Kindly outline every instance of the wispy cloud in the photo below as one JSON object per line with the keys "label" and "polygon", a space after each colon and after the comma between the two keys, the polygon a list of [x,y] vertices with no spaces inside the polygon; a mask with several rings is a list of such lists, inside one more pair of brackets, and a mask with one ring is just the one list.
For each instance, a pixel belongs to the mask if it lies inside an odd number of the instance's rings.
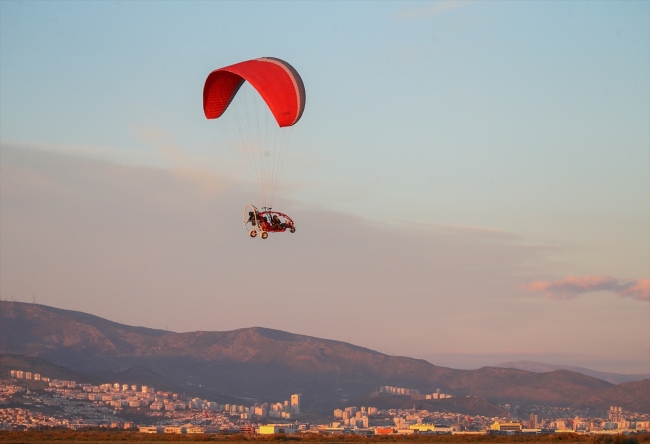
{"label": "wispy cloud", "polygon": [[215,168],[210,166],[216,159],[191,157],[189,154],[174,142],[173,135],[162,129],[149,126],[139,127],[136,133],[140,139],[157,150],[160,156],[168,162],[171,166],[170,170],[175,177],[180,180],[188,180],[196,182],[202,185],[204,191],[209,193],[222,190],[225,186],[224,179],[219,177],[215,173]]}
{"label": "wispy cloud", "polygon": [[642,279],[633,281],[623,286],[624,287],[616,291],[619,297],[624,297],[628,296],[638,300],[650,300],[650,279]]}
{"label": "wispy cloud", "polygon": [[398,14],[398,18],[407,20],[431,18],[445,12],[463,7],[469,4],[469,1],[459,0],[449,0],[447,1],[439,1],[431,3],[424,7],[415,9],[402,11]]}
{"label": "wispy cloud", "polygon": [[620,283],[618,279],[608,276],[604,276],[592,275],[579,277],[569,276],[563,279],[549,282],[543,281],[537,281],[522,286],[522,288],[534,292],[544,292],[548,298],[556,300],[563,300],[574,299],[579,295],[584,293],[602,291],[611,291],[618,295],[620,298],[627,297],[642,301],[650,301],[650,279],[638,279],[623,283]]}
{"label": "wispy cloud", "polygon": [[0,144],[0,149],[17,149],[33,151],[39,151],[62,155],[72,156],[124,165],[152,167],[164,167],[168,166],[166,162],[161,162],[160,156],[154,150],[139,150],[127,149],[114,146],[102,146],[83,144],[57,144],[34,142],[4,142]]}

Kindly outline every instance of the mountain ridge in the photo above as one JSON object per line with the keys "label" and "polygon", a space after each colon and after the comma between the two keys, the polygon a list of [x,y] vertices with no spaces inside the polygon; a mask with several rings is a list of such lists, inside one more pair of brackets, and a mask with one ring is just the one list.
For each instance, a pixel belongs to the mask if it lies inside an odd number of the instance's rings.
{"label": "mountain ridge", "polygon": [[285,399],[291,393],[304,393],[316,406],[338,406],[343,398],[350,399],[363,397],[384,385],[414,388],[424,393],[432,393],[437,387],[456,396],[479,396],[496,403],[518,403],[605,408],[618,398],[625,400],[624,408],[639,411],[650,411],[650,379],[611,391],[612,383],[566,370],[558,370],[548,373],[535,373],[517,369],[486,367],[475,370],[458,370],[434,365],[424,360],[388,355],[348,343],[259,327],[217,332],[202,331],[182,333],[128,326],[83,313],[33,304],[0,301],[0,352],[39,356],[55,364],[90,373],[107,370],[118,372],[134,366],[146,367],[179,385],[201,385],[223,395],[270,400]]}
{"label": "mountain ridge", "polygon": [[510,368],[515,368],[532,372],[540,373],[563,369],[572,371],[597,378],[615,384],[619,384],[625,382],[632,382],[639,381],[650,378],[650,374],[626,374],[611,372],[602,372],[576,366],[561,365],[549,364],[536,361],[521,360],[519,361],[512,361],[496,364],[495,367]]}

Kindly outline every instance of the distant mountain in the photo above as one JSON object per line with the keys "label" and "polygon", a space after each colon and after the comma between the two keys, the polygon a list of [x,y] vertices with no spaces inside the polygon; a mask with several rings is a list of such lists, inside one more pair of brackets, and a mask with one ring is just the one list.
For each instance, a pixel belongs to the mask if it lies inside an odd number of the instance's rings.
{"label": "distant mountain", "polygon": [[351,344],[257,327],[230,331],[177,333],[120,324],[84,313],[25,303],[0,301],[0,352],[42,357],[50,362],[88,373],[112,371],[118,373],[135,366],[150,369],[180,387],[193,388],[200,387],[214,393],[276,402],[285,399],[292,393],[303,393],[306,410],[323,411],[340,406],[343,401],[364,397],[385,385],[414,388],[428,394],[438,388],[453,395],[482,397],[493,403],[541,404],[563,406],[586,406],[604,410],[611,404],[620,405],[627,409],[650,411],[650,379],[616,392],[610,383],[575,372],[560,370],[547,373],[535,373],[518,369],[486,367],[476,370],[458,370],[436,366],[423,360],[387,355]]}
{"label": "distant mountain", "polygon": [[650,373],[646,374],[624,374],[608,372],[600,372],[581,367],[549,364],[533,361],[519,360],[521,361],[505,362],[495,365],[495,367],[510,368],[514,368],[538,373],[549,372],[560,369],[569,370],[609,382],[613,384],[619,384],[625,382],[632,382],[639,381],[650,378]]}

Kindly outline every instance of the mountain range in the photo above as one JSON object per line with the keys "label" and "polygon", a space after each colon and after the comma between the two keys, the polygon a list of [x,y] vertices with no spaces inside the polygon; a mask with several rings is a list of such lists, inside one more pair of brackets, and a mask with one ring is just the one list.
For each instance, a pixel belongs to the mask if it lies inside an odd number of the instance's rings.
{"label": "mountain range", "polygon": [[423,393],[430,393],[438,388],[457,397],[479,397],[496,404],[513,403],[605,409],[610,405],[619,405],[628,410],[650,412],[650,379],[616,384],[568,370],[557,370],[539,373],[513,368],[484,367],[476,370],[459,370],[437,366],[423,360],[385,354],[344,342],[318,338],[259,327],[225,331],[200,331],[181,333],[120,324],[90,314],[27,303],[0,301],[0,352],[41,358],[54,364],[96,376],[116,375],[135,367],[147,369],[170,383],[187,390],[207,390],[214,394],[275,402],[285,399],[292,393],[302,393],[306,410],[323,411],[366,398],[385,385],[418,389]]}
{"label": "mountain range", "polygon": [[495,367],[510,368],[515,368],[532,372],[543,373],[561,369],[568,370],[590,376],[615,384],[619,384],[625,382],[632,382],[639,381],[650,378],[650,374],[625,374],[610,372],[602,372],[575,366],[560,365],[548,364],[535,361],[519,360],[521,361],[505,362],[495,365]]}

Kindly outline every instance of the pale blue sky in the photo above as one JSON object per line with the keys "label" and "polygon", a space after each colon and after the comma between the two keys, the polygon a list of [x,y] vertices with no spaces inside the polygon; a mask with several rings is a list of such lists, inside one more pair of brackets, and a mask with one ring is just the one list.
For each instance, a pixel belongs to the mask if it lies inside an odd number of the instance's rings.
{"label": "pale blue sky", "polygon": [[[397,232],[425,222],[440,227],[466,227],[515,237],[521,246],[545,252],[543,262],[511,276],[512,297],[522,296],[517,286],[532,280],[558,280],[567,276],[608,275],[623,281],[650,278],[650,2],[36,2],[0,1],[0,140],[4,151],[33,149],[127,165],[167,170],[207,168],[214,177],[237,181],[226,150],[219,144],[215,123],[205,120],[201,106],[203,81],[212,69],[264,55],[287,59],[300,73],[307,89],[307,105],[302,120],[296,125],[278,208],[289,213],[304,208],[348,214]],[[641,338],[620,356],[632,362],[640,347],[649,350],[650,317],[647,302],[624,300],[634,320]],[[587,293],[580,298],[601,301],[596,311],[620,310],[617,296]],[[23,284],[3,283],[3,298]],[[540,295],[542,302],[563,310],[569,302],[548,301]],[[408,353],[430,356],[437,350],[413,349]],[[242,183],[241,206],[251,197]],[[4,252],[3,263],[11,265],[14,258]],[[189,323],[178,323],[177,330],[193,329]],[[53,297],[52,305],[73,304]],[[5,217],[13,217],[12,207],[5,205]],[[426,271],[419,286],[428,286]],[[243,319],[228,328],[248,325]],[[646,362],[625,368],[647,368]],[[333,337],[324,326],[319,334]],[[546,353],[557,352],[549,342]],[[4,240],[13,233],[3,229]]]}

